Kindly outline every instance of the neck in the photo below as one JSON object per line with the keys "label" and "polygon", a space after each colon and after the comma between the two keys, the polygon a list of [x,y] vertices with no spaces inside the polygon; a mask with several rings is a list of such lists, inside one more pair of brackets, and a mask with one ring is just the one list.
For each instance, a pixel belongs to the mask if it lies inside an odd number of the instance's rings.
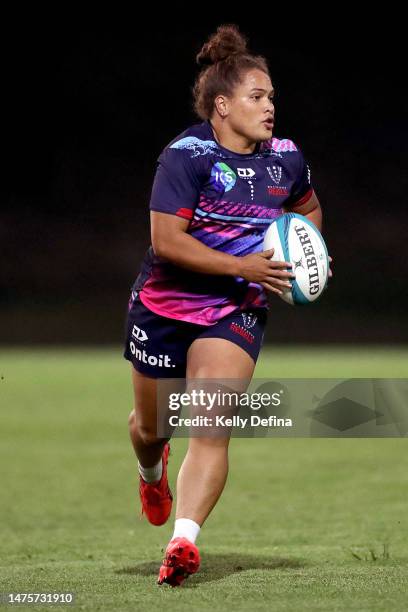
{"label": "neck", "polygon": [[252,154],[255,150],[257,142],[249,141],[245,136],[235,133],[226,122],[221,119],[216,118],[210,120],[210,125],[211,125],[215,140],[223,147],[233,152],[241,154]]}

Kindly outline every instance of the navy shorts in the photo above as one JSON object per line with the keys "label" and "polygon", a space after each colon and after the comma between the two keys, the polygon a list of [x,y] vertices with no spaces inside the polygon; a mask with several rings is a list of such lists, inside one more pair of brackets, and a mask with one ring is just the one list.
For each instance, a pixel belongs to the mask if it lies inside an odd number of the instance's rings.
{"label": "navy shorts", "polygon": [[124,357],[132,363],[135,369],[141,373],[153,378],[186,378],[187,352],[193,341],[199,338],[221,338],[229,340],[241,347],[249,354],[256,363],[260,349],[262,345],[267,316],[266,309],[252,309],[244,311],[237,311],[226,316],[213,325],[205,326],[161,316],[144,306],[137,293],[133,291],[129,304],[130,308],[126,320],[126,335]]}

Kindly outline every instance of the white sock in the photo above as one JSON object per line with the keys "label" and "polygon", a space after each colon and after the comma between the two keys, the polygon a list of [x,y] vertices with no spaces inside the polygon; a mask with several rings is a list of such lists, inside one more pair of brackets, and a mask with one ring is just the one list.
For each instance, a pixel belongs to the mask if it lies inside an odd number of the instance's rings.
{"label": "white sock", "polygon": [[143,479],[147,483],[152,483],[160,480],[162,475],[162,460],[161,458],[157,465],[150,467],[143,467],[138,461],[138,467],[139,473]]}
{"label": "white sock", "polygon": [[176,518],[174,532],[171,539],[178,537],[184,537],[194,543],[200,531],[201,527],[197,523],[192,520],[185,518],[177,519]]}

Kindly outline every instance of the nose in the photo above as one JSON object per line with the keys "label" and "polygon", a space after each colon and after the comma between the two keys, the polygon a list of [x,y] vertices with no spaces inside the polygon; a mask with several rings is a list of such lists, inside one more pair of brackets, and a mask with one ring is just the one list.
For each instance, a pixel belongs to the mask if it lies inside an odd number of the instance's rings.
{"label": "nose", "polygon": [[270,100],[269,99],[265,108],[265,112],[272,115],[272,119],[274,116],[275,108],[273,102]]}
{"label": "nose", "polygon": [[268,100],[268,111],[269,109],[273,116],[274,114],[274,110],[275,108],[273,102],[270,100]]}

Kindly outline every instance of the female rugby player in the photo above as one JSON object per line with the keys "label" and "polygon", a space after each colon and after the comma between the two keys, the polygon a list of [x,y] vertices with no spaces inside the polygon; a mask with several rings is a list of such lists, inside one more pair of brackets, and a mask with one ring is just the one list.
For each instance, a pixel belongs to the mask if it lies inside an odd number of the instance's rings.
{"label": "female rugby player", "polygon": [[[169,517],[173,498],[167,481],[168,439],[158,438],[156,430],[157,378],[214,379],[251,379],[262,342],[268,307],[266,291],[278,294],[291,285],[291,263],[270,261],[274,249],[262,252],[263,237],[270,223],[286,211],[295,211],[306,216],[321,229],[322,209],[311,185],[309,169],[299,149],[291,140],[273,138],[274,116],[274,90],[265,58],[248,53],[245,39],[235,25],[225,25],[218,28],[198,54],[197,61],[202,68],[194,87],[195,109],[202,122],[191,126],[165,147],[159,158],[150,201],[152,246],[147,251],[139,274],[133,286],[129,304],[125,358],[131,361],[135,405],[129,417],[130,436],[138,461],[142,512],[153,525],[163,525]],[[159,573],[158,582],[176,586],[199,568],[200,558],[195,542],[201,527],[218,500],[225,485],[228,469],[228,438],[192,437],[177,479],[177,500],[175,528]],[[249,314],[251,329],[245,329]]]}

